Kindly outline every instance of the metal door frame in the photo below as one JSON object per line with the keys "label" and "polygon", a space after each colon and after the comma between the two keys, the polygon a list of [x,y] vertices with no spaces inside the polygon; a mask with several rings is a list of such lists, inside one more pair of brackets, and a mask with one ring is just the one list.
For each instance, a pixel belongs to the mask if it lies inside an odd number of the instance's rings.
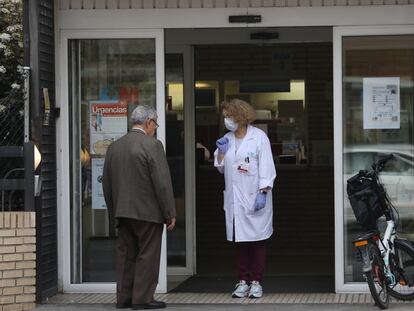
{"label": "metal door frame", "polygon": [[[59,274],[61,282],[60,287],[66,292],[115,292],[116,288],[116,283],[89,283],[75,284],[71,283],[71,267],[70,260],[71,256],[70,241],[70,181],[70,145],[69,132],[70,128],[69,93],[69,73],[68,42],[72,39],[136,39],[151,38],[155,39],[156,71],[156,105],[159,127],[157,131],[157,138],[165,145],[165,83],[164,60],[164,31],[161,29],[132,29],[108,30],[85,29],[81,30],[61,30],[56,63],[60,64],[57,76],[57,98],[61,99],[55,105],[61,108],[61,116],[57,121],[56,127],[57,133],[58,181],[58,221],[59,226],[58,235]],[[159,283],[156,291],[164,294],[167,290],[166,233],[164,229],[162,240],[161,260],[160,265]]]}

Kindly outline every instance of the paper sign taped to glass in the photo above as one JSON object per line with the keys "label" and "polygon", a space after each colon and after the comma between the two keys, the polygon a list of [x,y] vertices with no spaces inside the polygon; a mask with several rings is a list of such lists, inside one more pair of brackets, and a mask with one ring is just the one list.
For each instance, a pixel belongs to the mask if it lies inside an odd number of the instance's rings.
{"label": "paper sign taped to glass", "polygon": [[363,129],[400,129],[400,77],[383,77],[381,78],[363,78]]}
{"label": "paper sign taped to glass", "polygon": [[104,197],[102,182],[103,171],[104,163],[104,158],[93,158],[92,161],[92,209],[107,209]]}

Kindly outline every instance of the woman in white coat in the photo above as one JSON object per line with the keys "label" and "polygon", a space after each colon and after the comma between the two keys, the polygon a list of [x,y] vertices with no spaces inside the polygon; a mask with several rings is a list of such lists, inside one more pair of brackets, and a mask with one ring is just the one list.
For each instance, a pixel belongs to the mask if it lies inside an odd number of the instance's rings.
{"label": "woman in white coat", "polygon": [[254,298],[260,298],[263,292],[261,284],[266,261],[266,240],[273,234],[273,221],[272,190],[276,172],[269,140],[265,132],[249,124],[255,120],[255,110],[247,103],[238,99],[234,99],[229,102],[225,102],[222,107],[225,127],[230,131],[216,142],[217,146],[214,156],[214,162],[219,172],[224,173],[225,180],[224,201],[227,240],[235,242],[236,250],[236,263],[239,281],[231,295],[235,298],[249,297]]}

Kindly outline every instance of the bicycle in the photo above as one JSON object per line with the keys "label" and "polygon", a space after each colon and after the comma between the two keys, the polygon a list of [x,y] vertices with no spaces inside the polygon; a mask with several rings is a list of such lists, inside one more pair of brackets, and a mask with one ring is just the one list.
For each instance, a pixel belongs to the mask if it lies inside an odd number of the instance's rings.
{"label": "bicycle", "polygon": [[[355,217],[364,230],[363,234],[352,242],[356,248],[359,260],[362,261],[362,272],[368,284],[371,295],[377,306],[382,309],[388,308],[390,296],[400,300],[414,300],[414,246],[409,240],[398,237],[396,229],[399,224],[399,215],[397,210],[393,205],[388,196],[386,190],[380,180],[379,175],[388,161],[394,158],[392,154],[372,163],[372,170],[362,170],[347,181],[347,192]],[[387,225],[383,234],[378,230],[377,220],[384,215]]]}

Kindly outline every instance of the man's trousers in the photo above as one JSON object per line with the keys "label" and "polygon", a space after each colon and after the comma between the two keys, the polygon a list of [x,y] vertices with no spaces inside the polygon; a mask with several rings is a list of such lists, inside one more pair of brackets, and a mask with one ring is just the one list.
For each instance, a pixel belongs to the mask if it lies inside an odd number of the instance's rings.
{"label": "man's trousers", "polygon": [[158,282],[163,224],[154,223],[126,218],[119,218],[117,247],[116,252],[117,261],[116,265],[117,279],[117,303],[147,304],[153,300],[154,293]]}

